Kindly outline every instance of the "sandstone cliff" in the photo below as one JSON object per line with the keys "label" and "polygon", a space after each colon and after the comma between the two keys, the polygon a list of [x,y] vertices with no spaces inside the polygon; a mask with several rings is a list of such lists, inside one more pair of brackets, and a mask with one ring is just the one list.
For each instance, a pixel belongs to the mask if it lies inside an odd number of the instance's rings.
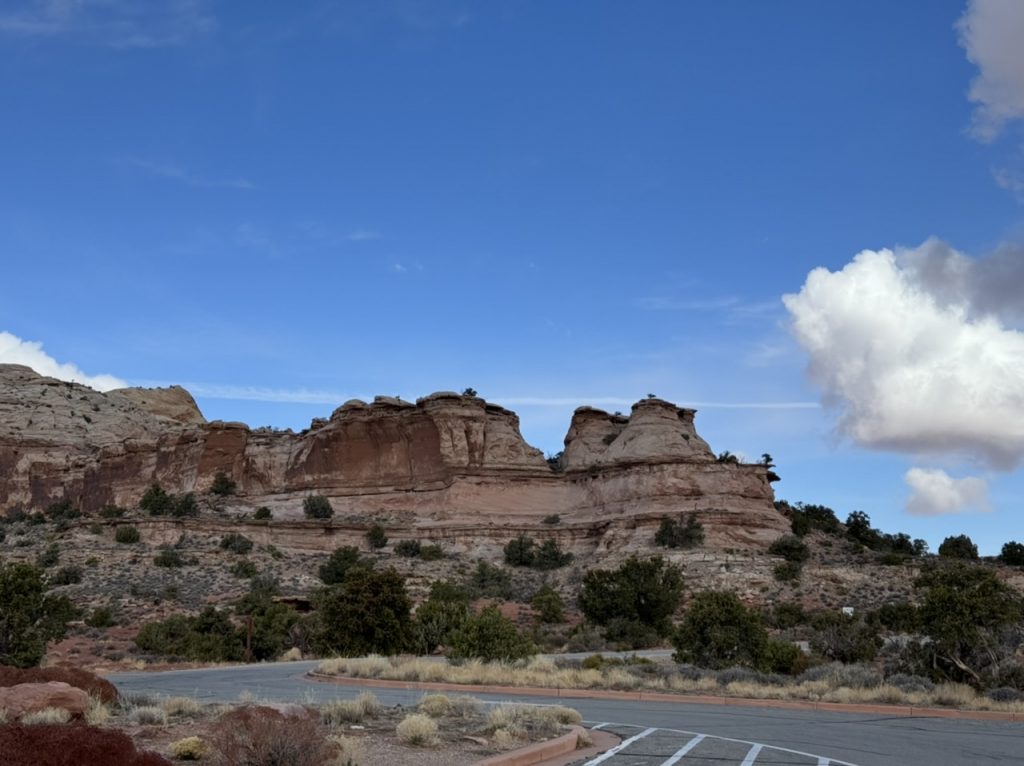
{"label": "sandstone cliff", "polygon": [[786,520],[777,512],[764,466],[720,464],[694,429],[694,412],[653,397],[638,402],[628,417],[580,407],[570,425],[560,473],[550,469],[541,452],[523,441],[516,414],[477,397],[442,391],[412,403],[389,397],[347,402],[301,433],[249,428],[241,423],[207,422],[185,389],[124,389],[103,394],[85,387],[40,376],[24,366],[0,365],[0,509],[16,506],[38,509],[65,497],[88,513],[110,503],[133,507],[152,481],[173,492],[206,492],[219,471],[235,480],[239,493],[227,501],[228,509],[269,505],[276,519],[293,525],[288,535],[324,535],[324,529],[303,531],[301,500],[313,491],[331,498],[337,528],[374,519],[415,531],[425,537],[458,535],[468,547],[475,536],[496,543],[557,513],[565,526],[545,531],[569,544],[598,541],[604,548],[629,549],[641,528],[647,533],[664,516],[697,511],[707,529],[709,546],[763,546],[786,530]]}

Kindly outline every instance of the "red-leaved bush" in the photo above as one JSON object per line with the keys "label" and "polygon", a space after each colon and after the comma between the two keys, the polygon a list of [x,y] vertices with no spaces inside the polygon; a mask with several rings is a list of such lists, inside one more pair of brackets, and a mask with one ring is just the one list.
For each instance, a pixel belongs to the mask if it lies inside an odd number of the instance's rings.
{"label": "red-leaved bush", "polygon": [[25,683],[63,682],[80,689],[108,704],[116,703],[119,695],[114,685],[90,672],[79,668],[58,666],[43,668],[18,668],[0,665],[0,687],[7,687]]}
{"label": "red-leaved bush", "polygon": [[131,738],[117,730],[72,724],[32,725],[8,724],[0,727],[0,761],[6,766],[171,766],[170,762],[156,753],[137,750]]}
{"label": "red-leaved bush", "polygon": [[213,762],[218,766],[321,766],[332,761],[335,748],[328,742],[318,721],[307,717],[286,716],[270,708],[256,706],[237,709],[222,716],[213,727],[209,740],[214,753]]}

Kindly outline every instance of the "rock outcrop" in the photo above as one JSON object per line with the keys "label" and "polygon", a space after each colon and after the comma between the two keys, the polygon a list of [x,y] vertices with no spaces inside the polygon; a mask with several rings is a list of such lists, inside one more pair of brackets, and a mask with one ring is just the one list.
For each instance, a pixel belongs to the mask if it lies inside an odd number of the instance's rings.
{"label": "rock outcrop", "polygon": [[267,505],[276,519],[302,525],[302,498],[314,492],[330,498],[338,524],[376,520],[421,530],[425,536],[440,534],[447,528],[512,528],[556,515],[576,529],[601,529],[608,539],[627,539],[667,515],[698,512],[708,528],[709,543],[738,547],[765,545],[786,530],[786,520],[773,509],[773,495],[765,466],[719,463],[694,428],[694,412],[653,397],[638,402],[628,417],[583,406],[573,415],[559,472],[551,469],[541,452],[523,441],[517,414],[473,396],[441,391],[413,402],[379,396],[372,402],[348,401],[301,433],[251,428],[239,423],[207,422],[185,389],[123,389],[105,394],[39,375],[24,366],[0,365],[0,509],[16,506],[37,510],[65,498],[88,513],[109,504],[133,507],[153,481],[173,492],[207,492],[216,474],[223,471],[237,483],[237,495],[225,502],[244,508]]}
{"label": "rock outcrop", "polygon": [[59,709],[67,711],[72,718],[83,718],[89,707],[89,695],[84,691],[62,682],[25,683],[7,687],[0,687],[0,710],[4,710],[9,720],[14,721],[19,720],[26,715],[50,709]]}

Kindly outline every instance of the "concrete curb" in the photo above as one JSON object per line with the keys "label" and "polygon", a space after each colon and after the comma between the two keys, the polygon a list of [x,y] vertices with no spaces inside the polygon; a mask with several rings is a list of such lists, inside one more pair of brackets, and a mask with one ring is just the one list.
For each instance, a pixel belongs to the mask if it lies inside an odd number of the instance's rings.
{"label": "concrete curb", "polygon": [[578,745],[579,739],[584,730],[581,726],[573,725],[570,732],[546,741],[532,744],[523,748],[489,757],[476,763],[472,766],[532,766],[575,751]]}
{"label": "concrete curb", "polygon": [[522,696],[540,696],[564,699],[599,699],[766,708],[911,717],[921,717],[1012,722],[1024,722],[1024,713],[993,711],[977,711],[943,708],[871,704],[820,702],[801,700],[768,700],[712,695],[693,695],[651,692],[627,692],[623,691],[515,686],[459,684],[439,682],[413,682],[334,676],[311,672],[307,676],[318,681],[375,688],[433,691],[451,691],[469,694],[504,694]]}

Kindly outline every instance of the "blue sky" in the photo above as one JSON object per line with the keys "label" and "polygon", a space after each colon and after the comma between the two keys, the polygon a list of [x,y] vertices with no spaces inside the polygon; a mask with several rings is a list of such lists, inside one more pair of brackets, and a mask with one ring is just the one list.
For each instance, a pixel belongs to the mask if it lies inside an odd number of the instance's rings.
{"label": "blue sky", "polygon": [[[861,251],[905,247],[912,257],[934,236],[973,266],[999,250],[1020,261],[1024,154],[1014,91],[971,95],[972,81],[1010,56],[989,36],[965,41],[954,25],[966,12],[977,21],[1001,0],[904,2],[393,2],[309,3],[93,0],[77,2],[0,2],[0,330],[92,375],[108,374],[133,384],[186,384],[208,417],[300,428],[347,398],[466,388],[519,411],[527,440],[548,452],[559,450],[573,407],[593,402],[619,410],[648,393],[699,406],[698,427],[716,450],[776,456],[780,497],[868,511],[876,525],[938,542],[947,534],[967,532],[991,554],[1008,538],[1024,539],[1019,498],[1024,485],[1013,457],[995,466],[982,446],[953,427],[923,442],[918,424],[893,438],[839,420],[862,405],[868,385],[807,379],[804,368],[827,352],[793,330],[782,295],[799,293],[815,267],[838,273]],[[945,513],[908,514],[906,472],[915,466],[983,480],[987,499],[963,490]],[[1001,340],[1016,343],[1021,313],[1000,307]],[[950,389],[950,406],[970,415],[963,385]],[[835,321],[825,346],[838,348],[851,331]],[[807,301],[804,317],[823,323]],[[818,407],[824,391],[837,407]]]}

